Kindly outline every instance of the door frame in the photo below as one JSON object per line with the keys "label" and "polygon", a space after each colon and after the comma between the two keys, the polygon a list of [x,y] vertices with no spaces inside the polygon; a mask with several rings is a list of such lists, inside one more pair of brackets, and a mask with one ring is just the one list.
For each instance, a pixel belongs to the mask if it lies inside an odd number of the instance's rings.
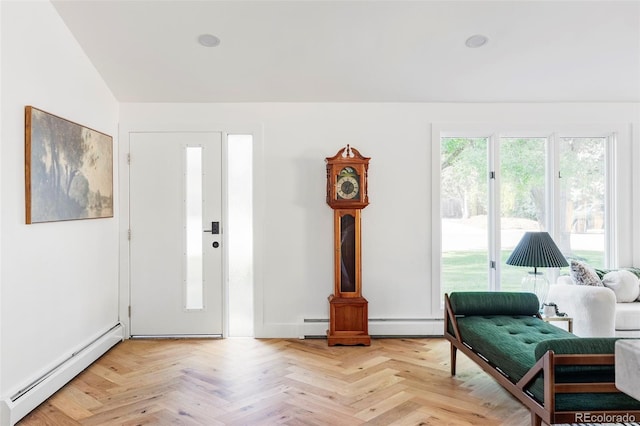
{"label": "door frame", "polygon": [[[151,123],[132,123],[120,124],[118,142],[118,183],[117,208],[119,220],[119,320],[125,328],[125,338],[131,338],[129,313],[131,284],[130,277],[130,249],[129,238],[130,220],[129,161],[130,145],[129,134],[140,132],[220,132],[222,136],[222,222],[227,224],[227,147],[229,134],[253,134],[253,200],[254,286],[254,336],[262,337],[263,299],[263,278],[261,257],[257,255],[262,251],[263,215],[265,203],[263,185],[264,180],[263,153],[263,127],[259,125],[225,125],[206,123],[200,123],[187,125],[181,124]],[[222,266],[223,280],[222,288],[223,296],[223,338],[228,336],[228,261],[227,244],[221,244],[224,249]]]}

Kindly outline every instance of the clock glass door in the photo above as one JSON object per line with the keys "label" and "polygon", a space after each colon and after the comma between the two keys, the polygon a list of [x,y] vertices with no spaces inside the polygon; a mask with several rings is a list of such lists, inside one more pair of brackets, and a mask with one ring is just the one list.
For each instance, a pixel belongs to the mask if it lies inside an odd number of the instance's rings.
{"label": "clock glass door", "polygon": [[356,235],[355,216],[346,214],[340,217],[340,254],[341,272],[340,291],[346,293],[356,291]]}

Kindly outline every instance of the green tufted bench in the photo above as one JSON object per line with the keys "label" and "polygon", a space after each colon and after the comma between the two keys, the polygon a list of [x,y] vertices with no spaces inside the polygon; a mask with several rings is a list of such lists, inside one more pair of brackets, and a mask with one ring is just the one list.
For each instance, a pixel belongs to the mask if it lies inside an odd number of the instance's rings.
{"label": "green tufted bench", "polygon": [[640,402],[615,389],[614,347],[616,338],[580,338],[541,319],[538,313],[538,299],[533,293],[484,292],[455,292],[445,296],[445,336],[451,343],[451,374],[456,375],[456,354],[459,349],[473,360],[530,409],[532,425],[563,423],[607,423],[640,421]]}

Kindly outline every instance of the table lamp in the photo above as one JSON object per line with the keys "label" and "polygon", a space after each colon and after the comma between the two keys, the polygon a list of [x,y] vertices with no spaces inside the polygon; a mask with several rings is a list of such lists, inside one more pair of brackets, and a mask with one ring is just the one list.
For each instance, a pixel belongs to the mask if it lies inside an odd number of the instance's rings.
{"label": "table lamp", "polygon": [[561,267],[568,266],[568,263],[551,237],[548,232],[526,232],[507,260],[505,264],[517,266],[525,266],[534,268],[533,272],[529,272],[522,280],[522,287],[523,291],[534,292],[538,298],[541,307],[546,299],[549,289],[549,283],[543,273],[537,271],[537,268],[544,267]]}

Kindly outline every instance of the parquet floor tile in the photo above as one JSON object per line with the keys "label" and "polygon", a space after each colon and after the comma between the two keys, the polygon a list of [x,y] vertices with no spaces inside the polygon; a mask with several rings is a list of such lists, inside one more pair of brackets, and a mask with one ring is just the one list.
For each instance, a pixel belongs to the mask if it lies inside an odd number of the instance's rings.
{"label": "parquet floor tile", "polygon": [[441,338],[399,339],[373,339],[371,346],[328,347],[324,339],[128,340],[120,343],[22,420],[18,426],[114,425],[178,425],[193,426],[242,425],[273,425],[304,426],[340,425],[528,426],[530,421],[528,411],[474,364],[459,353],[457,377],[449,375],[449,343]]}

